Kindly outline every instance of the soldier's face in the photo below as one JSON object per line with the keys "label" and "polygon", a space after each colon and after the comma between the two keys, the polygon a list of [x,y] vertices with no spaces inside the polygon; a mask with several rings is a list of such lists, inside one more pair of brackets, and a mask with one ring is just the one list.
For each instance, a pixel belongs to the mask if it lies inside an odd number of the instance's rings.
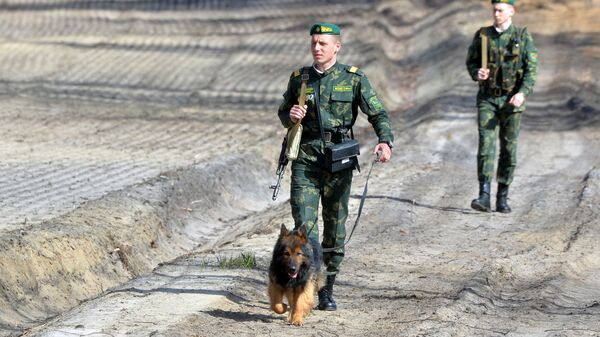
{"label": "soldier's face", "polygon": [[498,3],[493,5],[493,10],[494,22],[496,26],[500,26],[507,22],[510,18],[511,19],[514,14],[514,8],[512,5],[504,3]]}
{"label": "soldier's face", "polygon": [[333,62],[336,58],[339,51],[341,47],[341,43],[337,37],[333,35],[320,34],[316,34],[311,36],[311,51],[313,58],[314,62],[319,65],[328,65]]}

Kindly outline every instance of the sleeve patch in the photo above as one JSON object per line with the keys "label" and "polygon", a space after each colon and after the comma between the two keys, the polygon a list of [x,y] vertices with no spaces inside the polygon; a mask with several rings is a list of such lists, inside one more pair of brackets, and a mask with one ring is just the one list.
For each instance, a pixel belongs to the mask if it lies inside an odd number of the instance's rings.
{"label": "sleeve patch", "polygon": [[378,110],[383,110],[383,106],[381,102],[378,98],[377,96],[374,96],[369,99],[369,103],[375,110],[380,111]]}

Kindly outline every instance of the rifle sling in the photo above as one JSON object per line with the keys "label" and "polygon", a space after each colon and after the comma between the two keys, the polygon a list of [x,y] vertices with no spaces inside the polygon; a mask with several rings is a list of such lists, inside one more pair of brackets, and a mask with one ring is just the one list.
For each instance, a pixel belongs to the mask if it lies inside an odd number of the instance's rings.
{"label": "rifle sling", "polygon": [[481,33],[480,31],[481,43],[481,61],[482,63],[481,68],[483,69],[487,69],[488,67],[488,41],[487,36],[485,32],[485,28],[482,28]]}

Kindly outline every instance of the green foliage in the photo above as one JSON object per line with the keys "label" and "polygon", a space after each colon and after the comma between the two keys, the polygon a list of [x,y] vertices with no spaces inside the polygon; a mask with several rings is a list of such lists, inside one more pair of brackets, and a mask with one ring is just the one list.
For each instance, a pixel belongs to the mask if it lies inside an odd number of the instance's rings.
{"label": "green foliage", "polygon": [[257,263],[256,262],[256,256],[252,253],[248,253],[242,252],[239,256],[235,257],[220,257],[222,256],[217,257],[217,263],[220,268],[227,269],[233,269],[237,268],[246,269],[252,269],[256,268]]}

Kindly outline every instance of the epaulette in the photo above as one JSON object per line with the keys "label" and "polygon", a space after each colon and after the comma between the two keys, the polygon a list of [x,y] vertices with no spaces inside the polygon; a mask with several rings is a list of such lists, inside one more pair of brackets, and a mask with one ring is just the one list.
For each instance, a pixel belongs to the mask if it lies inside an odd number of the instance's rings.
{"label": "epaulette", "polygon": [[364,74],[360,71],[358,67],[354,66],[350,66],[345,69],[350,73],[357,74],[355,75],[363,76]]}
{"label": "epaulette", "polygon": [[479,36],[481,37],[485,36],[489,38],[491,35],[493,31],[493,27],[495,26],[483,26],[485,27],[481,27],[479,31]]}
{"label": "epaulette", "polygon": [[524,35],[529,32],[528,31],[527,27],[524,27],[520,29],[520,31],[519,35],[521,38],[521,40],[524,40]]}
{"label": "epaulette", "polygon": [[303,67],[301,68],[293,71],[291,78],[295,78],[303,74],[301,73],[303,72],[307,72],[308,74],[309,67]]}

